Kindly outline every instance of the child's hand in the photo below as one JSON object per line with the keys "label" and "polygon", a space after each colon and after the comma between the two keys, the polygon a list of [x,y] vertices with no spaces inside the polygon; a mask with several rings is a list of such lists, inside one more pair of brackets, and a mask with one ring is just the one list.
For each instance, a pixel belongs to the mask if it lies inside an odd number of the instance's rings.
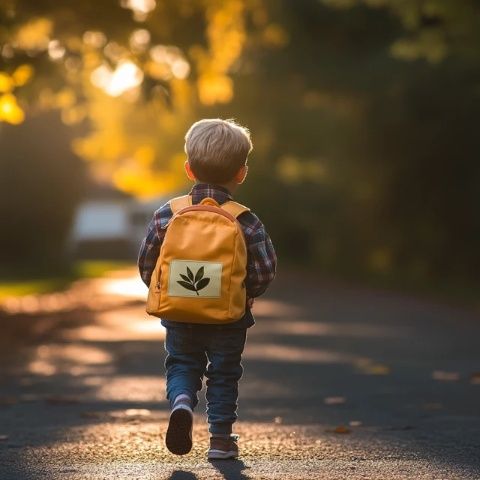
{"label": "child's hand", "polygon": [[256,299],[252,298],[247,298],[247,306],[251,309],[253,307],[254,301]]}

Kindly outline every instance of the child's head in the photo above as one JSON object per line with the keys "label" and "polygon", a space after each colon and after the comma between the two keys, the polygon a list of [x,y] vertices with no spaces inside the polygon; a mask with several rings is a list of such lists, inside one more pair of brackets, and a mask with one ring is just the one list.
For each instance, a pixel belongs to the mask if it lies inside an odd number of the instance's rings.
{"label": "child's head", "polygon": [[232,120],[212,119],[203,119],[193,124],[185,136],[185,149],[188,159],[186,165],[187,173],[190,178],[207,183],[226,185],[233,182],[241,183],[246,175],[247,169],[246,164],[248,155],[253,148],[248,129],[239,125]]}

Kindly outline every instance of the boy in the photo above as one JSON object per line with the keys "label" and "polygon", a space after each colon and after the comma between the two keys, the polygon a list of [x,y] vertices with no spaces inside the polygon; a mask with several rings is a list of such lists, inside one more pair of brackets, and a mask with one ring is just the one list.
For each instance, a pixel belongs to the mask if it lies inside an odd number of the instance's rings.
{"label": "boy", "polygon": [[[242,374],[241,358],[246,338],[246,330],[255,323],[251,310],[254,299],[263,293],[275,276],[276,258],[272,243],[261,221],[251,211],[245,211],[237,217],[246,242],[246,277],[244,282],[247,297],[244,315],[238,320],[220,325],[177,322],[162,317],[162,324],[166,329],[165,347],[167,352],[166,362],[167,396],[172,410],[166,437],[167,448],[174,454],[187,454],[192,448],[193,409],[198,403],[197,392],[201,389],[203,376],[207,376],[206,393],[210,440],[209,459],[238,458],[237,437],[232,434],[232,426],[237,417],[238,382]],[[185,167],[188,178],[195,183],[190,193],[191,205],[197,205],[207,198],[213,199],[220,205],[231,200],[233,192],[244,181],[247,174],[247,156],[253,148],[248,130],[231,120],[205,119],[194,124],[187,133],[185,139],[185,149],[187,156]],[[165,235],[166,227],[173,214],[170,201],[155,212],[140,250],[138,264],[142,281],[149,286]]]}

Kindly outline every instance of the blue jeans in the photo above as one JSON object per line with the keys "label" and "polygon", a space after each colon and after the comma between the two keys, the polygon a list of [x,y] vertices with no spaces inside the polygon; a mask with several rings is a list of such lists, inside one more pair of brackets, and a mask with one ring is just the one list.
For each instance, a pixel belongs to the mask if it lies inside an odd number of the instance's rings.
{"label": "blue jeans", "polygon": [[204,374],[207,378],[206,387],[207,411],[210,433],[229,434],[232,430],[232,425],[237,419],[238,382],[242,375],[241,356],[244,348],[246,337],[246,329],[235,329],[218,326],[194,325],[180,325],[173,327],[168,327],[165,344],[167,355],[165,363],[167,384],[167,397],[171,405],[177,396],[181,394],[187,394],[191,398],[194,408],[198,402],[197,392],[201,390]]}

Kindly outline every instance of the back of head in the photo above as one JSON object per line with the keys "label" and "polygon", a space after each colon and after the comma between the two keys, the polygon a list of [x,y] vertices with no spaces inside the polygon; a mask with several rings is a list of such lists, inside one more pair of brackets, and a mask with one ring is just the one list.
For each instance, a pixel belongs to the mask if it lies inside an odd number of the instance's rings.
{"label": "back of head", "polygon": [[207,183],[221,184],[226,183],[233,179],[241,167],[246,164],[248,155],[253,148],[248,129],[239,125],[232,120],[212,119],[203,119],[193,124],[185,136],[185,149],[191,169],[197,179]]}

